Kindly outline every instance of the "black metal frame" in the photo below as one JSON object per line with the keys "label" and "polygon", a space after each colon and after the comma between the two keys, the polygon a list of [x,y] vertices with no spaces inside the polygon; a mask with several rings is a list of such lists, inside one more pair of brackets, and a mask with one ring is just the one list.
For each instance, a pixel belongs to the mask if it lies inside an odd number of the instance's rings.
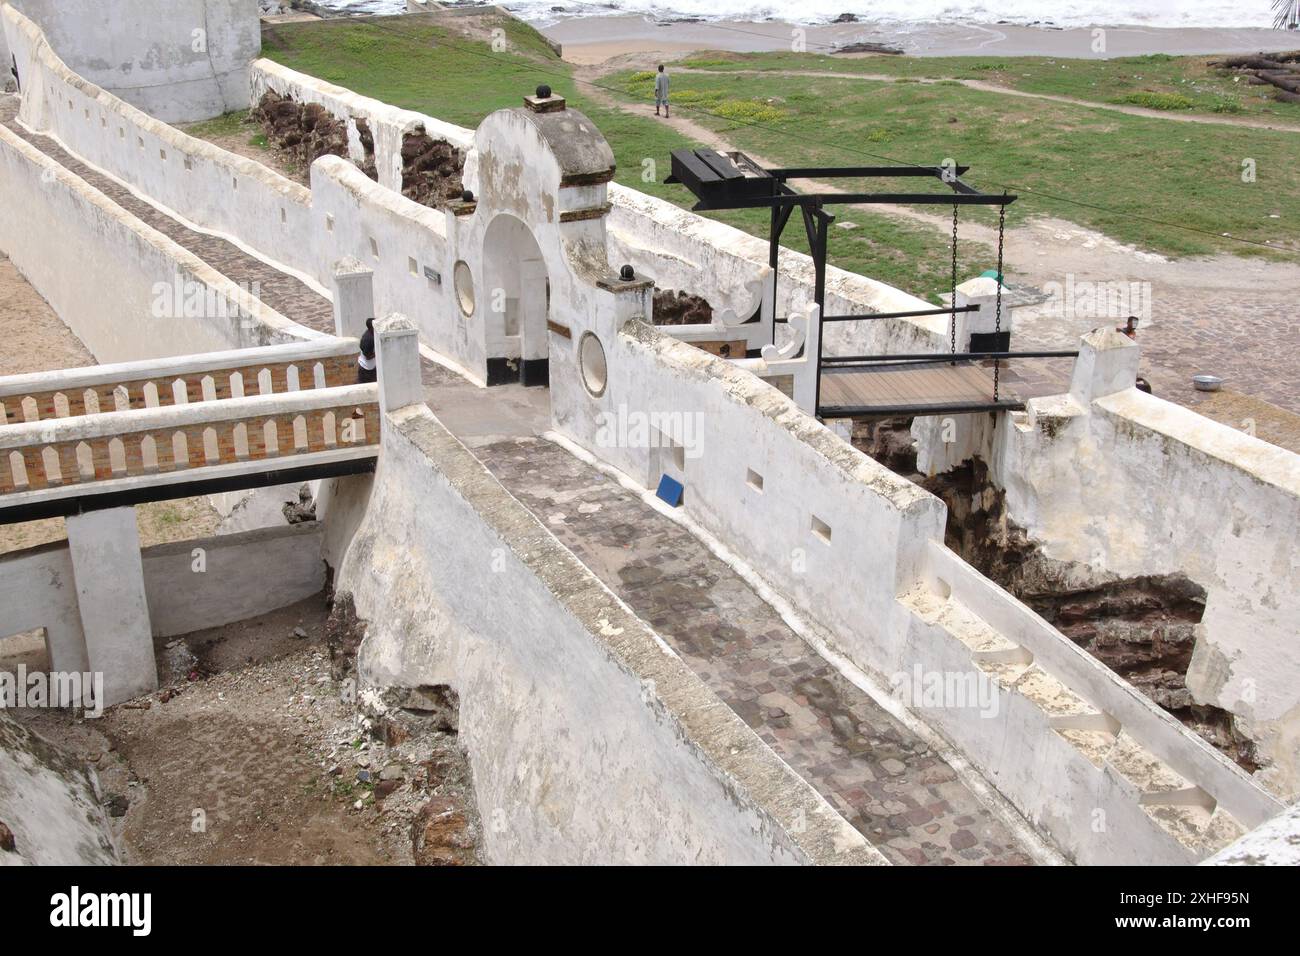
{"label": "black metal frame", "polygon": [[[681,150],[672,151],[672,172],[664,182],[684,184],[697,198],[696,211],[770,207],[769,264],[774,274],[774,299],[781,237],[796,206],[800,209],[814,265],[814,299],[819,311],[819,338],[816,379],[816,411],[820,416],[824,411],[820,403],[825,323],[917,317],[948,314],[955,323],[956,313],[975,311],[976,306],[957,306],[954,300],[949,307],[856,316],[824,316],[828,231],[835,217],[823,208],[829,204],[912,204],[952,206],[973,205],[1007,207],[1018,196],[985,194],[960,180],[970,167],[961,165],[923,166],[804,167],[766,169],[740,151],[725,155],[713,150]],[[951,191],[934,193],[799,193],[789,185],[789,180],[867,178],[921,178],[937,180]],[[979,353],[983,356],[1000,358],[1031,357],[1030,353]],[[929,361],[975,357],[935,353],[928,356]],[[1015,407],[1017,403],[1000,402],[996,398],[987,408]],[[894,361],[895,356],[857,357],[850,358]],[[830,410],[843,416],[846,409]]]}
{"label": "black metal frame", "polygon": [[338,461],[162,484],[146,484],[128,488],[97,488],[94,482],[66,486],[78,493],[33,503],[11,504],[5,502],[5,496],[0,496],[0,525],[10,524],[54,517],[65,517],[109,508],[286,484],[294,484],[326,478],[375,472],[376,456],[366,456]]}

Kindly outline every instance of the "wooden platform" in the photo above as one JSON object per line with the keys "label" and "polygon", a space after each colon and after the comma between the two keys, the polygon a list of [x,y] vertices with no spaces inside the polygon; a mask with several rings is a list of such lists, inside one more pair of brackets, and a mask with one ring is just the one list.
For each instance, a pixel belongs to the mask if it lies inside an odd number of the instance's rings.
{"label": "wooden platform", "polygon": [[969,361],[941,362],[902,362],[878,365],[836,368],[827,365],[822,371],[819,413],[824,417],[868,417],[934,415],[1024,408],[1023,402],[1006,394],[1002,387],[999,401],[994,401],[992,371]]}

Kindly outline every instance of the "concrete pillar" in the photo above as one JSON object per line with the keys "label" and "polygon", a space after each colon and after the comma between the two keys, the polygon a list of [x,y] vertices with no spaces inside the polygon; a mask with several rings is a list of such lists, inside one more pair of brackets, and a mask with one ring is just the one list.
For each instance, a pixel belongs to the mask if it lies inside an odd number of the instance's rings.
{"label": "concrete pillar", "polygon": [[373,271],[354,258],[347,257],[335,263],[333,269],[334,316],[335,334],[341,337],[360,338],[364,331],[366,319],[374,317]]}
{"label": "concrete pillar", "polygon": [[[997,330],[996,309],[998,282],[990,277],[976,277],[957,286],[956,306],[960,307],[968,305],[978,306],[978,311],[957,314],[957,352],[973,351],[971,340],[972,335],[990,335]],[[1001,322],[1001,331],[1009,335],[1012,329],[1011,315],[1006,298],[1006,290],[1004,286]],[[978,351],[989,351],[992,349],[983,347]]]}
{"label": "concrete pillar", "polygon": [[1075,361],[1069,393],[1081,404],[1086,407],[1097,398],[1135,387],[1141,348],[1135,342],[1110,326],[1090,331],[1081,338],[1080,351]]}
{"label": "concrete pillar", "polygon": [[119,507],[68,517],[66,524],[89,671],[103,673],[105,707],[157,690],[158,681],[135,514],[133,507]]}
{"label": "concrete pillar", "polygon": [[419,350],[418,333],[414,324],[402,314],[392,313],[375,323],[376,347],[381,407],[383,411],[390,411],[424,401]]}

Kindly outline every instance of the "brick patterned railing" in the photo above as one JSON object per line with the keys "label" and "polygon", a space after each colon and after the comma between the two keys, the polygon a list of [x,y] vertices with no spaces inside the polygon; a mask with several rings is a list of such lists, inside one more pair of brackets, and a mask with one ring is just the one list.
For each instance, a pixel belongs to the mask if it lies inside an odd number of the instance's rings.
{"label": "brick patterned railing", "polygon": [[343,386],[356,383],[358,343],[352,339],[325,339],[319,343],[300,343],[56,371],[0,377],[0,405],[7,425],[112,412],[153,408]]}
{"label": "brick patterned railing", "polygon": [[350,449],[380,444],[380,423],[377,384],[365,384],[252,397],[225,402],[96,414],[47,422],[31,422],[0,428],[0,496],[121,478],[144,477],[178,471]]}

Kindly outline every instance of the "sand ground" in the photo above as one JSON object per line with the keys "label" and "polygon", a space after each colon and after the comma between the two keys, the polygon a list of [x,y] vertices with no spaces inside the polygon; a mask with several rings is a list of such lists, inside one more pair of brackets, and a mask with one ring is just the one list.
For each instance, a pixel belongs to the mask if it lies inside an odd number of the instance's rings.
{"label": "sand ground", "polygon": [[867,23],[801,25],[778,21],[656,21],[635,15],[570,18],[537,28],[563,45],[566,61],[590,65],[624,53],[673,52],[708,49],[740,51],[789,50],[797,40],[811,53],[828,53],[849,43],[870,42],[885,44],[916,56],[992,55],[997,56],[1057,56],[1088,59],[1161,53],[1196,54],[1292,50],[1300,46],[1300,37],[1286,32],[1254,29],[1156,29],[1140,27],[1104,27],[1105,50],[1096,50],[1094,28],[1052,29],[1006,25],[916,24],[897,28]]}

